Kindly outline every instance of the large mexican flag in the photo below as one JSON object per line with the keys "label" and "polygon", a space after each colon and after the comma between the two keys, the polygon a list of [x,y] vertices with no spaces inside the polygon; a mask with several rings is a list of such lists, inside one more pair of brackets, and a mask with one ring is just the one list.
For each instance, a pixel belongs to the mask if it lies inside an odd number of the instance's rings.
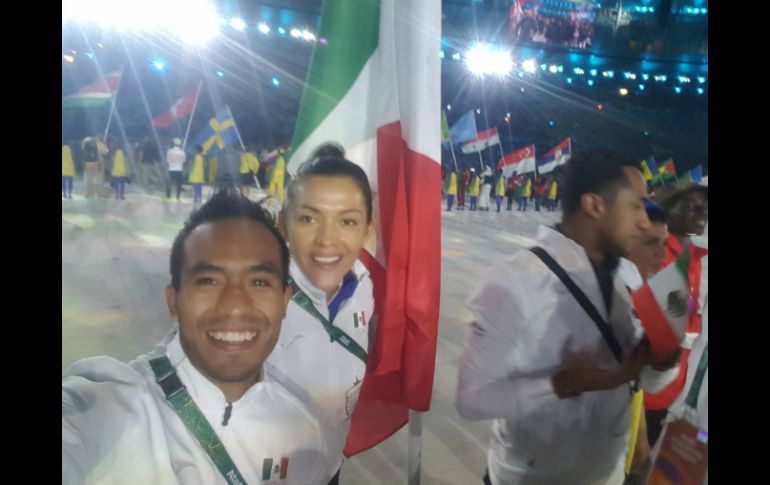
{"label": "large mexican flag", "polygon": [[97,107],[106,105],[111,102],[119,87],[122,72],[118,71],[106,75],[93,83],[83,87],[77,93],[62,98],[62,108],[91,107]]}
{"label": "large mexican flag", "polygon": [[379,443],[407,423],[409,408],[425,412],[430,406],[435,360],[440,291],[441,203],[440,148],[440,0],[326,0],[323,7],[318,43],[314,48],[292,144],[295,148],[287,168],[293,174],[319,144],[335,140],[345,147],[347,158],[360,165],[367,173],[375,195],[374,217],[377,223],[377,242],[362,252],[361,259],[369,269],[375,285],[376,336],[367,361],[367,373],[353,417],[345,452],[348,457]]}

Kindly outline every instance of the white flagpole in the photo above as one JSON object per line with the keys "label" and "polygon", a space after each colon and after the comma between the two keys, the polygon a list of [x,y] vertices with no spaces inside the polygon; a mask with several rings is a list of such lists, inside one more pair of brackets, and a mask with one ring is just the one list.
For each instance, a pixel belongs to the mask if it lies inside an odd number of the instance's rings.
{"label": "white flagpole", "polygon": [[456,173],[459,170],[457,165],[455,153],[453,147],[453,142],[451,139],[451,135],[450,138],[450,147],[454,163]]}
{"label": "white flagpole", "polygon": [[505,157],[504,153],[503,148],[499,139],[498,140],[498,145],[501,151],[501,156],[503,160]]}
{"label": "white flagpole", "polygon": [[197,108],[197,104],[199,97],[202,85],[202,81],[199,81],[198,90],[196,94],[193,111],[191,113],[183,143],[182,149],[184,150],[186,146],[186,141],[188,140],[188,136],[191,128],[191,124],[194,116],[194,114]]}
{"label": "white flagpole", "polygon": [[106,144],[107,137],[114,111],[115,111],[116,100],[122,80],[123,68],[122,64],[119,72],[118,83],[115,94],[112,98],[112,103],[107,125],[105,131],[103,139]]}
{"label": "white flagpole", "polygon": [[415,411],[410,409],[409,412],[408,435],[408,474],[407,481],[408,485],[420,485],[422,441],[422,412]]}

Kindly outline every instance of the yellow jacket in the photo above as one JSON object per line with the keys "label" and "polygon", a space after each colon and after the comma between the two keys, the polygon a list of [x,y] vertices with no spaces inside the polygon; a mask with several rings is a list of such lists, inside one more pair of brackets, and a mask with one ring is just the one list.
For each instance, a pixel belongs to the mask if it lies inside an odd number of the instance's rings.
{"label": "yellow jacket", "polygon": [[447,195],[457,195],[457,175],[455,172],[451,172],[450,175],[449,182],[447,190]]}
{"label": "yellow jacket", "polygon": [[62,145],[62,176],[75,176],[75,169],[70,146],[68,145]]}
{"label": "yellow jacket", "polygon": [[124,153],[122,149],[116,149],[113,159],[113,163],[111,175],[114,177],[124,177],[128,176],[128,171],[126,166]]}
{"label": "yellow jacket", "polygon": [[240,155],[240,167],[239,174],[247,174],[250,172],[257,173],[259,169],[260,163],[257,157],[253,153],[249,152],[246,152]]}
{"label": "yellow jacket", "polygon": [[557,195],[557,190],[558,190],[557,186],[557,182],[553,181],[551,185],[548,196],[549,201],[550,200],[555,200]]}
{"label": "yellow jacket", "polygon": [[479,196],[480,190],[480,178],[477,174],[471,182],[470,195],[471,196],[475,196],[475,197]]}
{"label": "yellow jacket", "polygon": [[212,184],[216,183],[217,172],[218,166],[218,157],[214,157],[209,160],[208,183]]}
{"label": "yellow jacket", "polygon": [[523,197],[527,198],[531,197],[532,193],[532,183],[531,179],[527,179],[525,184],[523,193],[522,194]]}
{"label": "yellow jacket", "polygon": [[505,177],[501,175],[498,178],[495,194],[497,196],[504,196],[505,194],[506,187],[505,186]]}
{"label": "yellow jacket", "polygon": [[189,175],[189,183],[204,183],[204,167],[203,156],[200,154],[196,154],[193,161],[192,168]]}
{"label": "yellow jacket", "polygon": [[271,183],[275,183],[282,186],[284,181],[285,167],[286,163],[283,155],[279,155],[276,161],[272,172]]}

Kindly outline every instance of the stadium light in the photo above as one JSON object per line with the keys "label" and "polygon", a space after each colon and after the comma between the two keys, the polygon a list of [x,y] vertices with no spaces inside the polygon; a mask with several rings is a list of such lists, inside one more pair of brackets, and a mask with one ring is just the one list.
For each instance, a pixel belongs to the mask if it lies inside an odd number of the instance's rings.
{"label": "stadium light", "polygon": [[510,53],[502,50],[494,48],[486,44],[478,44],[469,50],[465,55],[465,61],[469,71],[477,76],[494,75],[501,77],[510,74],[513,68],[513,62]]}

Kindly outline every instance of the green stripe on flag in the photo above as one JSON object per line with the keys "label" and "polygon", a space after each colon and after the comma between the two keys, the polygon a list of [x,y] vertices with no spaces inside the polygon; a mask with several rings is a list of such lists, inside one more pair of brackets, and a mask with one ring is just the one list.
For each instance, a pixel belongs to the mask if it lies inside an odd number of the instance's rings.
{"label": "green stripe on flag", "polygon": [[441,125],[441,142],[443,143],[451,140],[449,132],[448,123],[446,118],[446,114],[443,110],[442,112]]}
{"label": "green stripe on flag", "polygon": [[324,2],[318,38],[326,38],[326,43],[316,43],[312,57],[291,146],[296,150],[310,136],[350,89],[378,45],[379,37],[380,0],[328,0]]}
{"label": "green stripe on flag", "polygon": [[687,287],[689,288],[689,276],[690,254],[690,250],[685,250],[681,256],[674,262],[681,275],[687,283]]}
{"label": "green stripe on flag", "polygon": [[271,477],[272,471],[273,459],[271,458],[265,458],[263,462],[263,465],[262,480],[269,480]]}

